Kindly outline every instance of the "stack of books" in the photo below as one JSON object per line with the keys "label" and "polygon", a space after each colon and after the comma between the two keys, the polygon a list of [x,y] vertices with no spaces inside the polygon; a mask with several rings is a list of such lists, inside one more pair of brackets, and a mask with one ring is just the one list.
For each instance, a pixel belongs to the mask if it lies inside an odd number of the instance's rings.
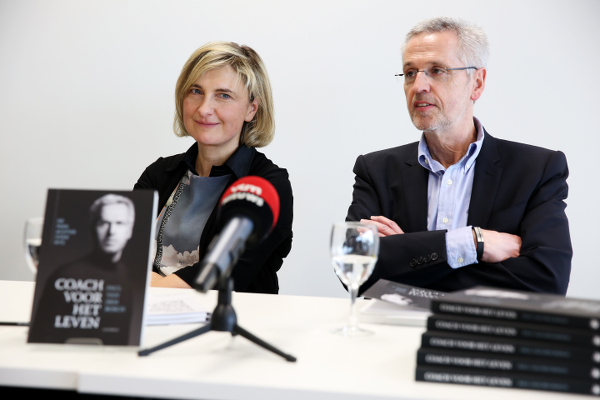
{"label": "stack of books", "polygon": [[417,357],[416,380],[421,381],[512,388],[544,390],[558,392],[600,395],[600,301],[482,287],[450,293],[443,297],[431,300],[431,312]]}

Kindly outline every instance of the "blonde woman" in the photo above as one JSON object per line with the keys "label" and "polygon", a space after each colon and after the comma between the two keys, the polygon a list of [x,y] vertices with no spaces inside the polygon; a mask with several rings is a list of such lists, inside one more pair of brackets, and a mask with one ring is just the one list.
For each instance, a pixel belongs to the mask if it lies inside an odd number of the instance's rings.
{"label": "blonde woman", "polygon": [[237,179],[250,175],[265,178],[276,188],[280,201],[280,213],[276,227],[265,240],[255,246],[247,248],[238,261],[232,273],[235,291],[270,293],[278,293],[277,272],[291,249],[292,237],[293,197],[287,171],[277,166],[255,148],[268,145],[273,139],[275,126],[272,94],[269,79],[263,62],[252,48],[229,42],[213,42],[200,47],[190,57],[183,68],[176,85],[176,113],[174,123],[175,134],[182,137],[191,136],[196,142],[184,153],[159,159],[147,168],[136,183],[135,189],[153,189],[159,192],[159,215],[157,221],[157,250],[153,266],[152,286],[189,288],[193,284],[212,238],[218,233],[217,215],[218,201],[227,187]]}

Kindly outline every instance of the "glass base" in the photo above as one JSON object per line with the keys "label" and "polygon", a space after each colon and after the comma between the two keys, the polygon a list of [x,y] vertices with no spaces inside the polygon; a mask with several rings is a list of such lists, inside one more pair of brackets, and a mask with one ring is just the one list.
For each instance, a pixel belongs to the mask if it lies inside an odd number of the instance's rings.
{"label": "glass base", "polygon": [[332,333],[345,337],[350,337],[348,338],[357,337],[361,337],[370,336],[375,333],[369,330],[363,329],[357,326],[344,326],[344,327],[333,330]]}

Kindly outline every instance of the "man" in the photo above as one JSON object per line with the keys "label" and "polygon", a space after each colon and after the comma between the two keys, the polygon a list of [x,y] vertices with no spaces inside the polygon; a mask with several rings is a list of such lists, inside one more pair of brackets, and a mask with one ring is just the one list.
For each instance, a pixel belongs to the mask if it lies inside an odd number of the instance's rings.
{"label": "man", "polygon": [[481,97],[485,87],[488,46],[485,33],[477,27],[449,18],[438,18],[422,22],[409,32],[402,48],[403,73],[398,75],[403,80],[408,110],[414,125],[423,132],[420,142],[359,156],[353,170],[356,175],[352,201],[346,220],[372,222],[378,226],[381,238],[379,258],[371,278],[360,288],[364,291],[380,278],[447,292],[481,285],[530,291],[566,294],[569,279],[572,251],[568,223],[564,210],[566,206],[568,166],[563,153],[493,138],[473,115],[474,102]]}

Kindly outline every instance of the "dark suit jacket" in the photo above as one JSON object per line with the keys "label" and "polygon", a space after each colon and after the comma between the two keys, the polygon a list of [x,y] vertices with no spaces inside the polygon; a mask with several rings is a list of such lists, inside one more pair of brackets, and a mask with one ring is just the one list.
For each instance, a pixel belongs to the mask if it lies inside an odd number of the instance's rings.
{"label": "dark suit jacket", "polygon": [[405,233],[381,238],[379,259],[369,280],[361,286],[361,293],[381,278],[421,287],[447,292],[481,285],[530,291],[565,294],[569,282],[572,253],[568,221],[564,211],[568,190],[567,183],[568,169],[565,155],[561,152],[493,138],[486,131],[483,145],[476,162],[467,225],[518,235],[522,238],[521,256],[498,263],[479,263],[453,270],[447,263],[445,231],[427,231],[427,201],[428,171],[417,162],[418,142],[359,156],[353,170],[356,175],[352,201],[346,220],[355,221],[377,215],[385,216],[397,222]]}

